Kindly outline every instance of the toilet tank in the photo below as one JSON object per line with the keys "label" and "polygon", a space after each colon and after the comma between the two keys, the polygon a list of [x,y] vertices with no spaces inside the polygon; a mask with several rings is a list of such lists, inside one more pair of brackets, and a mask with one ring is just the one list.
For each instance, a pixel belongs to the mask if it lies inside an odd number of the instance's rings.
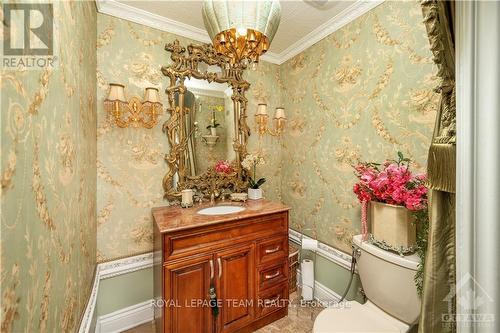
{"label": "toilet tank", "polygon": [[353,236],[353,243],[362,251],[357,261],[357,266],[362,285],[366,296],[369,300],[383,310],[397,319],[411,325],[417,322],[420,314],[420,299],[417,293],[414,278],[419,263],[419,259],[415,254],[403,257],[396,253],[384,250],[366,241],[362,242],[361,235]]}

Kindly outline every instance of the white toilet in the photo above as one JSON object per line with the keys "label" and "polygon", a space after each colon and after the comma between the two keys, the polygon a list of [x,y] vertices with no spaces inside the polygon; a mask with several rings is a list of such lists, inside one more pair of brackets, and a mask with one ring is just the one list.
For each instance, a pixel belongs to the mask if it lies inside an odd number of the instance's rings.
{"label": "white toilet", "polygon": [[360,250],[360,255],[357,261],[357,266],[362,285],[368,301],[364,304],[353,301],[345,303],[345,308],[328,308],[319,313],[314,323],[313,333],[370,333],[374,332],[383,333],[390,333],[395,332],[399,333],[408,332],[412,325],[417,322],[420,314],[420,300],[415,287],[414,278],[419,260],[416,255],[402,256],[392,252],[386,251],[367,242],[362,242],[360,234],[353,237],[353,242]]}

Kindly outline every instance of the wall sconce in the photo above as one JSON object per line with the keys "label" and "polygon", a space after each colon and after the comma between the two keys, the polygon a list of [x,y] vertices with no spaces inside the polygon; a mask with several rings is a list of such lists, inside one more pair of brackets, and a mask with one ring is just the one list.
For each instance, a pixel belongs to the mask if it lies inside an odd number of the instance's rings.
{"label": "wall sconce", "polygon": [[274,130],[267,128],[268,117],[267,110],[267,104],[258,104],[257,111],[255,115],[258,128],[259,135],[262,136],[267,133],[273,136],[281,136],[284,131],[285,127],[286,121],[285,111],[283,107],[276,107],[274,118],[275,128]]}
{"label": "wall sconce", "polygon": [[114,120],[114,121],[118,127],[125,128],[131,125],[136,128],[141,126],[150,129],[156,125],[158,121],[158,115],[162,115],[162,105],[159,100],[159,92],[157,88],[151,87],[146,87],[143,102],[139,98],[134,96],[128,101],[126,100],[124,90],[124,84],[109,83],[110,88],[108,96],[104,101],[105,109]]}

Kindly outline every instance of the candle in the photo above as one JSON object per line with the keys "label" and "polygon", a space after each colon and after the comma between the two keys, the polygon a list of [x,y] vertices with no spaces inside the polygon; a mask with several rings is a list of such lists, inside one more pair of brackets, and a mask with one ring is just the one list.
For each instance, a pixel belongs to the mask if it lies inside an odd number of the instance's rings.
{"label": "candle", "polygon": [[194,191],[191,189],[186,189],[181,191],[182,200],[181,203],[182,207],[189,207],[193,205],[193,199]]}

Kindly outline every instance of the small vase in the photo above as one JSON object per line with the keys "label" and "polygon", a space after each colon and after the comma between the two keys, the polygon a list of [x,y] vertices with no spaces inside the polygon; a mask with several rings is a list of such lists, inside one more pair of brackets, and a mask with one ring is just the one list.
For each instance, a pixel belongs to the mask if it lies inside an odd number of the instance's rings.
{"label": "small vase", "polygon": [[212,136],[216,136],[217,135],[217,131],[215,127],[211,127],[210,130]]}
{"label": "small vase", "polygon": [[249,188],[248,191],[248,199],[255,200],[261,199],[262,197],[262,189],[255,189]]}

